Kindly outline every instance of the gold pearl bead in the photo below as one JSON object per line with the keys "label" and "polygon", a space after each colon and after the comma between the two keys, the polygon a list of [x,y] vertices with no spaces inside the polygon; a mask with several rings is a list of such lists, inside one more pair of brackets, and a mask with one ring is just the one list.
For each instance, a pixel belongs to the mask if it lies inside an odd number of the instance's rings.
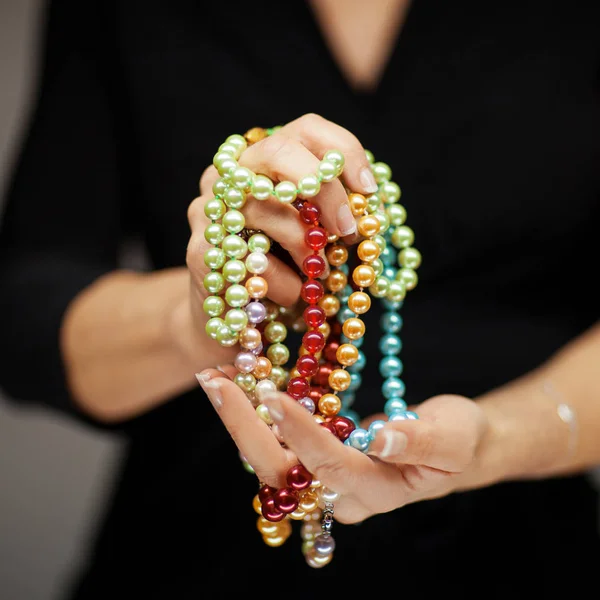
{"label": "gold pearl bead", "polygon": [[266,129],[259,127],[253,127],[244,134],[244,137],[249,145],[253,144],[266,138],[268,134],[267,133]]}
{"label": "gold pearl bead", "polygon": [[307,563],[314,568],[320,568],[325,566],[331,562],[334,554],[332,553],[325,555],[319,555],[312,548],[306,552]]}
{"label": "gold pearl bead", "polygon": [[367,293],[358,291],[360,292],[354,292],[349,296],[348,301],[348,306],[353,313],[357,314],[362,314],[367,313],[371,306],[371,298]]}
{"label": "gold pearl bead", "polygon": [[359,339],[364,336],[365,330],[365,324],[361,319],[357,318],[350,318],[345,321],[342,327],[343,334],[350,340],[355,340]]}
{"label": "gold pearl bead", "polygon": [[325,421],[324,417],[319,414],[314,414],[313,416],[316,423],[319,424],[323,423]]}
{"label": "gold pearl bead", "polygon": [[289,377],[292,378],[300,377],[300,374],[296,367],[293,367],[289,372]]}
{"label": "gold pearl bead", "polygon": [[256,328],[252,327],[246,327],[240,332],[239,339],[240,345],[244,348],[252,350],[256,348],[260,345],[261,341],[261,334]]}
{"label": "gold pearl bead", "polygon": [[272,536],[278,533],[279,529],[278,527],[278,523],[269,521],[262,516],[260,516],[257,521],[257,528],[262,535],[267,536]]}
{"label": "gold pearl bead", "polygon": [[263,298],[267,295],[268,289],[268,284],[266,280],[262,277],[257,276],[253,276],[246,281],[245,286],[250,296],[255,299],[259,299]]}
{"label": "gold pearl bead", "polygon": [[341,407],[341,401],[339,397],[333,394],[328,393],[321,396],[318,402],[318,407],[319,411],[322,415],[326,417],[330,417],[336,415],[340,411]]}
{"label": "gold pearl bead", "polygon": [[[254,510],[257,514],[261,515],[261,502],[259,497],[257,493],[253,498],[252,505]],[[259,517],[259,519],[258,523],[260,524],[261,520],[269,522],[263,517]],[[260,532],[260,528],[259,526],[259,530]]]}
{"label": "gold pearl bead", "polygon": [[317,329],[318,331],[322,333],[326,340],[330,335],[331,331],[331,327],[329,323],[326,321],[320,325]]}
{"label": "gold pearl bead", "polygon": [[282,545],[287,539],[287,537],[283,535],[278,535],[280,536],[263,536],[263,540],[265,544],[271,547],[278,547]]}
{"label": "gold pearl bead", "polygon": [[338,347],[336,353],[336,358],[339,363],[344,366],[350,366],[355,363],[358,359],[359,355],[359,351],[354,345],[350,344],[343,344]]}
{"label": "gold pearl bead", "polygon": [[252,373],[257,379],[263,379],[269,376],[271,371],[272,365],[269,359],[265,356],[261,356],[257,358],[257,363],[255,368]]}
{"label": "gold pearl bead", "polygon": [[326,280],[326,284],[329,290],[334,293],[338,292],[343,289],[347,282],[347,277],[342,271],[338,270],[333,270],[327,278]]}
{"label": "gold pearl bead", "polygon": [[317,493],[309,489],[303,493],[299,500],[299,507],[306,512],[311,512],[317,508],[319,500]]}
{"label": "gold pearl bead", "polygon": [[339,392],[344,391],[349,387],[351,380],[350,373],[342,369],[334,369],[330,374],[328,379],[329,385],[332,389]]}
{"label": "gold pearl bead", "polygon": [[331,317],[336,315],[340,308],[340,300],[335,296],[331,294],[325,294],[319,302],[319,306],[323,309],[327,317]]}
{"label": "gold pearl bead", "polygon": [[303,520],[306,516],[307,512],[299,508],[298,507],[295,511],[289,514],[289,517],[294,520]]}
{"label": "gold pearl bead", "polygon": [[366,197],[361,194],[357,193],[351,193],[348,197],[348,199],[353,216],[358,216],[363,215],[367,207],[367,202]]}
{"label": "gold pearl bead", "polygon": [[375,235],[379,232],[380,228],[380,223],[378,219],[373,215],[365,215],[358,220],[357,228],[360,234],[365,237],[371,237]]}
{"label": "gold pearl bead", "polygon": [[354,283],[358,286],[362,288],[366,288],[370,286],[374,283],[376,277],[374,269],[368,265],[358,265],[354,270],[352,276]]}
{"label": "gold pearl bead", "polygon": [[327,260],[329,261],[330,265],[337,267],[347,262],[348,258],[348,251],[346,247],[342,245],[336,244],[336,245],[329,247],[326,253]]}
{"label": "gold pearl bead", "polygon": [[327,242],[330,244],[332,244],[336,242],[339,238],[339,236],[335,234],[328,234],[327,238]]}
{"label": "gold pearl bead", "polygon": [[378,258],[381,252],[379,247],[377,243],[371,240],[363,240],[358,246],[357,251],[358,257],[363,261],[367,262],[371,262]]}

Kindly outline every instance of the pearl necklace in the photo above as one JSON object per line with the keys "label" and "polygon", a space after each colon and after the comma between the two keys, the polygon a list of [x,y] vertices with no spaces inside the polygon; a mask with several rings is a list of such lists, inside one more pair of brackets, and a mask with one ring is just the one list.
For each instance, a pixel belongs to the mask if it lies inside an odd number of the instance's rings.
{"label": "pearl necklace", "polygon": [[[304,176],[297,184],[288,181],[274,182],[264,175],[255,174],[237,162],[245,148],[279,129],[254,128],[242,135],[229,136],[212,159],[220,177],[213,186],[214,197],[205,204],[205,214],[212,222],[205,228],[205,239],[212,246],[203,256],[209,270],[203,282],[209,294],[203,305],[208,318],[206,334],[225,347],[241,346],[234,362],[238,372],[234,380],[255,406],[258,416],[272,428],[280,443],[284,443],[265,406],[259,402],[262,392],[285,388],[288,394],[306,408],[320,424],[347,445],[366,453],[376,433],[386,421],[374,421],[366,430],[359,427],[360,416],[351,408],[367,358],[360,349],[366,330],[361,316],[371,308],[372,298],[381,299],[386,309],[379,322],[384,333],[378,345],[383,356],[378,367],[384,379],[382,394],[387,399],[383,409],[388,421],[419,418],[403,400],[405,386],[400,377],[404,366],[397,356],[403,346],[398,335],[403,322],[398,312],[408,291],[415,288],[421,255],[413,246],[414,234],[405,224],[406,212],[399,202],[401,190],[391,179],[391,169],[366,152],[379,189],[369,197],[350,192],[348,198],[362,240],[355,250],[360,263],[353,268],[350,283],[348,261],[351,249],[321,226],[319,209],[309,200],[318,194],[322,185],[339,177],[344,167],[344,156],[337,150],[329,150],[320,162],[317,173]],[[293,369],[285,369],[291,354],[284,342],[287,335],[284,309],[267,300],[268,283],[261,275],[267,271],[271,241],[259,230],[245,238],[245,217],[241,211],[249,196],[260,202],[272,197],[297,208],[301,221],[306,225],[305,242],[311,253],[303,260],[301,298],[306,305],[301,317],[306,330]],[[309,565],[318,569],[331,561],[335,544],[331,533],[335,502],[339,495],[316,481],[301,463],[288,471],[285,488],[275,489],[262,483],[252,505],[259,515],[257,525],[266,544],[279,547],[291,534],[290,520],[302,520],[303,553]],[[319,279],[329,265],[331,269],[324,286]],[[242,456],[244,467],[253,474],[253,469]],[[319,255],[324,250],[327,261]]]}

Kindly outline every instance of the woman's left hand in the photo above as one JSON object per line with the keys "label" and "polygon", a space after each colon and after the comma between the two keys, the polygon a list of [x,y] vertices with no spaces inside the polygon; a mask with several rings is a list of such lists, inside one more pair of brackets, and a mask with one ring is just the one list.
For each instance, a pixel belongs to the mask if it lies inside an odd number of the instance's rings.
{"label": "woman's left hand", "polygon": [[[238,371],[232,367],[225,367],[222,372],[210,369],[199,374],[198,379],[243,456],[253,468],[260,481],[274,487],[285,485],[285,474],[291,466],[300,462],[324,485],[341,495],[335,506],[335,518],[342,523],[356,523],[376,514],[390,511],[413,502],[443,496],[455,491],[462,475],[475,460],[478,448],[488,428],[486,417],[480,407],[470,399],[455,395],[443,395],[430,398],[418,406],[419,420],[388,422],[376,435],[367,455],[346,445],[317,423],[309,412],[285,393],[272,393],[261,398],[278,427],[285,444],[281,445],[268,425],[260,419],[245,394],[225,373],[232,376]],[[369,422],[383,415],[374,415],[362,424],[366,428]]]}

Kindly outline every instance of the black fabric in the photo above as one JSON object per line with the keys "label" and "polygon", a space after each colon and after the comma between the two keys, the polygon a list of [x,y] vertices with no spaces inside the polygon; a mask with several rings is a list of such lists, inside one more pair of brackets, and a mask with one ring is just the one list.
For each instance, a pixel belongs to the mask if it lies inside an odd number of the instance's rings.
{"label": "black fabric", "polygon": [[[404,304],[403,355],[408,402],[418,402],[437,393],[452,392],[474,397],[533,368],[598,319],[596,284],[600,178],[599,7],[597,3],[415,1],[376,93],[354,93],[335,65],[306,3],[300,2],[207,3],[195,1],[64,2],[52,2],[40,98],[8,194],[1,235],[0,318],[2,349],[0,383],[16,400],[41,401],[77,415],[65,384],[58,347],[58,330],[66,305],[82,288],[117,265],[119,248],[130,236],[141,235],[155,269],[184,264],[188,234],[186,207],[197,194],[199,176],[226,135],[253,127],[277,125],[314,111],[352,130],[377,158],[391,164],[423,259],[419,285]],[[584,476],[505,484],[410,506],[354,526],[336,525],[337,555],[327,568],[313,571],[303,564],[297,532],[282,548],[267,548],[260,540],[250,502],[256,490],[255,478],[242,470],[235,447],[199,389],[119,427],[130,437],[129,453],[89,564],[72,598],[196,598],[211,593],[227,598],[234,589],[297,597],[364,592],[380,595],[387,589],[433,597],[448,595],[525,598],[593,588],[599,548],[596,493]],[[381,409],[377,364],[377,311],[370,311],[366,345],[369,358],[356,408],[363,415]]]}

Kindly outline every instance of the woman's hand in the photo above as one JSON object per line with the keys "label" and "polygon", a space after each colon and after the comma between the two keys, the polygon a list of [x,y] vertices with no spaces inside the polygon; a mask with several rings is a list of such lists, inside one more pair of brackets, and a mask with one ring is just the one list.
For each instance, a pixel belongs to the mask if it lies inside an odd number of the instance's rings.
{"label": "woman's hand", "polygon": [[[260,481],[277,488],[284,485],[286,471],[299,461],[322,483],[341,495],[335,506],[336,519],[344,523],[359,522],[375,514],[387,512],[413,502],[447,495],[457,489],[462,476],[476,460],[478,448],[488,429],[487,419],[476,403],[462,396],[444,395],[431,398],[418,406],[420,419],[387,423],[377,434],[368,455],[343,444],[327,430],[320,426],[306,410],[286,394],[277,392],[261,397],[284,440],[285,448],[280,444],[270,427],[260,418],[242,390],[222,372],[232,375],[237,371],[232,367],[224,367],[223,372],[208,369],[199,375],[199,381],[244,457],[254,469]],[[382,418],[378,414],[368,420]]]}
{"label": "woman's hand", "polygon": [[[345,237],[355,235],[356,227],[344,186],[356,192],[368,194],[378,190],[363,148],[355,136],[345,129],[317,115],[305,115],[284,126],[272,135],[248,147],[240,156],[239,164],[258,174],[263,174],[276,181],[288,180],[297,183],[303,176],[316,173],[319,162],[328,149],[337,149],[345,155],[345,166],[341,179],[321,184],[320,193],[310,200],[321,209],[321,223],[330,233]],[[204,328],[207,318],[203,310],[203,301],[207,297],[202,282],[209,269],[204,262],[204,255],[209,246],[204,237],[204,231],[210,221],[205,215],[204,208],[207,201],[213,197],[212,186],[219,176],[215,167],[210,165],[203,174],[200,183],[200,196],[191,203],[188,212],[191,234],[187,251],[187,264],[191,277],[191,291],[189,301],[185,307],[178,307],[180,315],[175,336],[179,341],[188,337],[188,352],[192,358],[203,348],[218,346],[206,337]],[[262,202],[249,197],[241,211],[244,215],[247,228],[261,230],[285,250],[296,265],[301,266],[304,259],[310,252],[304,241],[306,225],[302,223],[295,208],[272,197]],[[270,254],[268,270],[262,275],[268,283],[268,297],[281,306],[293,306],[299,298],[302,281],[297,273],[283,261]],[[224,351],[231,361],[235,351],[218,349],[219,357],[223,360]],[[195,332],[194,340],[189,340],[189,331]]]}

